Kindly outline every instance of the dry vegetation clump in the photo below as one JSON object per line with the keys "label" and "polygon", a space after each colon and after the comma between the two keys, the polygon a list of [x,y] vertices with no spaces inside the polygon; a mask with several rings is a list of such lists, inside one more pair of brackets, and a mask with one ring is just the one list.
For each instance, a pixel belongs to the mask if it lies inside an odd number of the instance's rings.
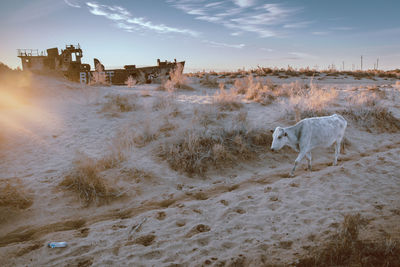
{"label": "dry vegetation clump", "polygon": [[105,97],[109,100],[107,102],[103,104],[103,106],[101,110],[101,112],[109,113],[114,116],[117,115],[122,112],[128,112],[133,111],[139,109],[138,100],[138,96],[135,94],[131,94],[129,95],[108,95]]}
{"label": "dry vegetation clump", "polygon": [[143,170],[144,169],[132,168],[128,168],[130,169],[125,169],[121,170],[122,175],[123,174],[129,179],[135,180],[136,182],[147,181],[145,180],[150,180],[155,177],[155,174],[149,171]]}
{"label": "dry vegetation clump", "polygon": [[220,120],[224,119],[227,115],[226,113],[222,112],[220,112],[218,106],[211,104],[205,104],[198,107],[194,108],[193,116],[192,118],[192,122],[194,125],[198,125],[203,127],[206,128],[211,124],[213,124]]}
{"label": "dry vegetation clump", "polygon": [[247,112],[241,112],[232,120],[232,125],[228,126],[215,124],[211,122],[206,122],[199,127],[195,127],[178,132],[176,136],[167,139],[160,146],[158,152],[158,156],[162,159],[168,162],[171,168],[177,171],[183,172],[189,175],[204,175],[211,166],[216,169],[220,169],[235,164],[244,160],[250,160],[255,158],[266,151],[272,142],[272,136],[267,130],[259,129],[250,129],[246,122]]}
{"label": "dry vegetation clump", "polygon": [[295,86],[284,93],[290,92],[288,99],[283,102],[287,105],[286,111],[288,116],[290,120],[299,121],[305,118],[312,117],[325,116],[331,114],[327,109],[328,105],[334,102],[338,96],[338,92],[334,88],[326,89],[321,88],[311,82],[309,86],[301,86],[297,83],[291,83]]}
{"label": "dry vegetation clump", "polygon": [[256,102],[260,103],[263,105],[267,105],[272,103],[276,98],[275,94],[274,93],[276,87],[277,86],[273,84],[271,80],[256,79],[256,81],[253,80],[252,76],[248,76],[248,86],[245,93],[245,98],[248,100],[252,100]]}
{"label": "dry vegetation clump", "polygon": [[173,96],[164,97],[162,96],[158,96],[156,97],[155,97],[152,103],[152,110],[155,111],[160,111],[162,110],[166,117],[167,116],[177,117],[181,112],[179,108],[179,105]]}
{"label": "dry vegetation clump", "polygon": [[161,83],[161,84],[157,89],[157,90],[164,91],[173,92],[180,89],[181,90],[188,90],[193,91],[194,89],[193,87],[189,86],[187,77],[183,74],[183,66],[179,63],[176,68],[170,72],[169,77],[169,79],[164,79]]}
{"label": "dry vegetation clump", "polygon": [[212,78],[211,75],[207,74],[205,74],[199,81],[201,85],[210,88],[217,88],[219,85],[218,79],[216,77]]}
{"label": "dry vegetation clump", "polygon": [[150,121],[146,121],[141,128],[137,129],[136,128],[133,134],[133,141],[135,146],[138,147],[143,147],[150,143],[158,138],[160,134],[158,130],[153,123],[148,122]]}
{"label": "dry vegetation clump", "polygon": [[396,81],[395,85],[394,83],[394,88],[400,91],[400,81]]}
{"label": "dry vegetation clump", "polygon": [[297,267],[320,266],[398,266],[400,259],[400,247],[398,243],[387,237],[380,241],[359,240],[359,231],[362,226],[366,224],[366,221],[361,218],[360,214],[356,215],[346,215],[340,228],[336,234],[332,236],[328,242],[322,246],[318,246],[314,251],[312,256],[301,259],[296,265]]}
{"label": "dry vegetation clump", "polygon": [[101,175],[101,171],[103,171],[102,162],[97,161],[83,154],[78,154],[77,158],[74,162],[73,168],[64,178],[60,185],[65,187],[70,190],[74,191],[78,194],[80,199],[82,200],[88,205],[94,202],[98,204],[108,201],[121,195],[118,190],[109,184]]}
{"label": "dry vegetation clump", "polygon": [[124,152],[124,150],[128,148],[127,147],[123,147],[119,140],[115,139],[113,139],[115,140],[111,143],[107,154],[106,154],[101,158],[97,161],[97,165],[99,166],[100,170],[105,170],[115,168],[119,166],[122,162],[126,160],[126,156]]}
{"label": "dry vegetation clump", "polygon": [[231,88],[229,92],[226,91],[224,87],[226,86],[222,83],[220,83],[219,88],[220,86],[219,91],[216,92],[213,97],[213,103],[218,106],[221,111],[227,111],[225,110],[231,111],[239,109],[243,107],[243,105],[238,98],[234,90],[234,89]]}
{"label": "dry vegetation clump", "polygon": [[127,87],[131,88],[135,86],[137,83],[137,82],[133,77],[132,75],[129,75],[128,79],[125,81],[125,83],[127,86]]}
{"label": "dry vegetation clump", "polygon": [[374,105],[371,107],[364,107],[362,106],[350,107],[347,109],[340,112],[345,118],[351,120],[361,127],[365,128],[367,131],[372,132],[373,130],[378,131],[382,131],[391,132],[391,133],[400,131],[400,119],[395,117],[391,111],[386,107],[378,105]]}
{"label": "dry vegetation clump", "polygon": [[357,92],[346,99],[349,105],[346,110],[339,111],[344,117],[353,121],[359,126],[364,128],[370,132],[374,131],[396,132],[400,131],[400,119],[394,116],[392,112],[388,110],[388,108],[384,106],[380,100],[386,97],[386,93],[381,93],[382,91],[375,87],[359,92]]}
{"label": "dry vegetation clump", "polygon": [[104,67],[100,64],[102,63],[97,63],[95,67],[95,71],[93,72],[91,77],[90,80],[90,85],[100,85],[104,86],[105,85],[109,86],[110,84],[107,80],[106,72],[104,71]]}
{"label": "dry vegetation clump", "polygon": [[0,208],[26,209],[31,206],[33,202],[32,199],[24,188],[24,186],[18,181],[0,180]]}

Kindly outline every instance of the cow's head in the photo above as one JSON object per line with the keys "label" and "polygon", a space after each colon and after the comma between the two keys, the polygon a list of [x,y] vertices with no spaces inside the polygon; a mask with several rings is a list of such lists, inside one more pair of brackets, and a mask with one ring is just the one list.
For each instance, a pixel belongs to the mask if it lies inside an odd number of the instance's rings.
{"label": "cow's head", "polygon": [[274,151],[281,149],[283,146],[287,144],[289,140],[288,139],[287,134],[284,130],[283,128],[278,126],[273,133],[273,139],[271,147],[271,150]]}

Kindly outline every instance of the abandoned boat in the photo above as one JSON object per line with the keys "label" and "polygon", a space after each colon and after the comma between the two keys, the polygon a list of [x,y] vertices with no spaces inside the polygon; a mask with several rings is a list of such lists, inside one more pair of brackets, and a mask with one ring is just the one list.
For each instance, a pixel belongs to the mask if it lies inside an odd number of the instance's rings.
{"label": "abandoned boat", "polygon": [[42,74],[61,74],[69,80],[86,84],[91,84],[95,74],[100,74],[104,75],[106,82],[115,85],[124,85],[130,76],[137,81],[143,83],[150,83],[155,79],[163,75],[168,76],[170,72],[176,69],[183,71],[185,61],[177,62],[175,58],[173,62],[157,60],[157,66],[141,67],[137,68],[136,65],[125,65],[123,69],[105,69],[98,59],[94,58],[94,70],[91,69],[89,64],[84,64],[80,61],[83,56],[82,50],[79,44],[76,46],[67,44],[65,49],[61,49],[61,54],[57,47],[47,49],[46,52],[35,49],[17,49],[18,56],[21,60],[23,70],[29,71]]}

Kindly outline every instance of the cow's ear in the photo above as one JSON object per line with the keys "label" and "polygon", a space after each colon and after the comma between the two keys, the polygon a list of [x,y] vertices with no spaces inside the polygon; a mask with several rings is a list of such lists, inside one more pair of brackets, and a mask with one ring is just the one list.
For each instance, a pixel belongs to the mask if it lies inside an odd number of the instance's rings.
{"label": "cow's ear", "polygon": [[271,129],[270,132],[273,133],[275,131]]}
{"label": "cow's ear", "polygon": [[287,136],[287,132],[284,132],[284,136]]}

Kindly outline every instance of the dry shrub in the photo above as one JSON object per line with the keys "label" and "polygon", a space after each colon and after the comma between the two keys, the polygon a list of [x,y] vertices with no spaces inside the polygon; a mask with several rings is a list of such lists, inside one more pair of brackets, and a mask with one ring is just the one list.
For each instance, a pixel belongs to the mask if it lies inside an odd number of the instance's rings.
{"label": "dry shrub", "polygon": [[362,226],[366,224],[365,220],[361,218],[360,214],[355,215],[346,215],[342,224],[337,234],[333,235],[327,243],[322,246],[317,247],[313,253],[315,255],[301,259],[296,265],[299,267],[312,266],[397,266],[400,261],[400,247],[397,242],[387,238],[381,241],[375,241],[359,240],[359,231]]}
{"label": "dry shrub", "polygon": [[133,77],[132,75],[129,75],[128,79],[125,81],[125,83],[127,86],[127,87],[131,88],[135,86],[137,83],[137,82]]}
{"label": "dry shrub", "polygon": [[220,87],[219,91],[214,94],[213,99],[213,103],[218,106],[220,110],[227,110],[231,111],[239,109],[243,107],[243,105],[238,98],[233,88],[232,87],[228,93],[224,88],[225,87],[224,83],[220,83],[219,87]]}
{"label": "dry shrub", "polygon": [[375,105],[371,107],[359,106],[351,107],[351,106],[347,109],[340,112],[344,117],[351,120],[361,127],[365,128],[369,132],[375,131],[382,132],[382,131],[391,132],[391,133],[400,131],[400,119],[396,118],[387,108],[379,105]]}
{"label": "dry shrub", "polygon": [[128,168],[130,169],[125,169],[121,170],[121,174],[122,173],[129,179],[133,179],[137,182],[143,181],[146,180],[150,180],[154,177],[155,177],[154,173],[142,169],[134,168]]}
{"label": "dry shrub", "polygon": [[400,90],[400,81],[396,81],[395,85],[394,83],[394,88],[398,90]]}
{"label": "dry shrub", "polygon": [[112,143],[110,145],[108,151],[108,153],[98,160],[97,164],[101,171],[102,170],[110,169],[118,167],[121,163],[122,162],[126,160],[126,156],[124,152],[124,150],[128,148],[121,145],[123,144],[118,139],[114,139]]}
{"label": "dry shrub", "polygon": [[271,104],[276,98],[276,85],[272,83],[272,81],[268,79],[256,78],[254,79],[252,75],[250,75],[242,79],[236,79],[233,87],[236,91],[237,94],[244,94],[247,100],[252,100],[261,104],[266,105]]}
{"label": "dry shrub", "polygon": [[347,109],[339,112],[348,119],[352,120],[354,123],[370,132],[377,131],[396,132],[400,130],[400,119],[394,116],[380,100],[386,97],[386,94],[380,93],[379,89],[374,87],[361,91],[355,91],[354,94],[346,99],[349,105]]}
{"label": "dry shrub", "polygon": [[108,95],[105,97],[109,100],[107,102],[103,104],[103,106],[100,112],[104,112],[109,113],[113,115],[118,115],[118,113],[124,112],[128,112],[139,109],[139,105],[137,104],[138,98],[139,97],[135,94],[135,95],[131,94],[133,95]]}
{"label": "dry shrub", "polygon": [[247,90],[253,82],[253,77],[254,76],[250,75],[246,77],[241,79],[236,79],[234,82],[233,88],[234,88],[237,94],[246,94],[247,92]]}
{"label": "dry shrub", "polygon": [[292,89],[288,99],[285,104],[287,105],[287,113],[290,120],[300,121],[302,119],[310,117],[325,116],[329,114],[329,112],[327,109],[328,105],[332,103],[337,99],[338,93],[334,88],[328,89],[324,89],[319,87],[315,85],[311,82],[309,87],[300,88]]}
{"label": "dry shrub", "polygon": [[175,137],[164,142],[159,148],[158,155],[161,159],[166,160],[172,169],[184,172],[190,175],[202,175],[206,173],[210,166],[220,169],[227,166],[231,166],[241,161],[253,159],[266,150],[270,145],[272,141],[272,137],[267,131],[259,129],[250,130],[243,124],[235,127],[217,127],[197,129],[190,129],[182,132]]}
{"label": "dry shrub", "polygon": [[90,81],[90,85],[109,85],[111,84],[107,81],[107,77],[102,65],[99,63],[97,63],[95,67],[95,71],[92,74]]}
{"label": "dry shrub", "polygon": [[120,196],[118,190],[110,185],[101,175],[102,168],[102,164],[84,154],[80,153],[77,157],[74,163],[73,169],[66,175],[60,185],[64,186],[68,189],[76,192],[81,200],[82,200],[88,205],[94,202],[98,204],[108,201],[112,199]]}
{"label": "dry shrub", "polygon": [[24,186],[17,180],[10,181],[8,180],[0,180],[0,207],[2,208],[25,209],[31,206],[33,202],[32,199],[24,188]]}
{"label": "dry shrub", "polygon": [[154,121],[151,122],[147,120],[140,129],[137,128],[133,134],[133,141],[136,147],[143,147],[155,140],[159,137],[159,132],[154,123]]}
{"label": "dry shrub", "polygon": [[179,105],[173,96],[166,96],[168,97],[162,96],[159,96],[155,97],[152,103],[152,110],[155,111],[163,111],[164,116],[170,116],[175,117],[179,115],[180,113]]}
{"label": "dry shrub", "polygon": [[289,83],[282,84],[277,90],[276,93],[277,96],[282,97],[298,96],[302,96],[307,95],[308,92],[310,88],[307,84],[304,83],[299,80],[296,80],[296,81]]}
{"label": "dry shrub", "polygon": [[187,77],[183,74],[183,65],[181,64],[177,64],[177,67],[173,70],[171,71],[169,75],[169,79],[167,79],[163,80],[161,84],[157,89],[158,90],[172,92],[176,91],[178,89],[185,90],[189,90],[191,91],[195,89],[188,85],[188,81]]}
{"label": "dry shrub", "polygon": [[219,85],[218,79],[216,77],[212,78],[211,77],[209,74],[206,74],[202,79],[201,77],[200,84],[203,86],[210,88],[217,88]]}
{"label": "dry shrub", "polygon": [[372,90],[365,90],[361,91],[357,91],[348,97],[347,97],[346,101],[352,106],[362,107],[372,107],[377,105],[380,99],[381,98],[379,94],[378,94]]}
{"label": "dry shrub", "polygon": [[226,115],[225,113],[219,112],[218,107],[215,105],[209,104],[205,104],[194,109],[194,115],[192,119],[192,123],[199,126],[206,127],[211,124],[215,123],[219,120],[224,118]]}

